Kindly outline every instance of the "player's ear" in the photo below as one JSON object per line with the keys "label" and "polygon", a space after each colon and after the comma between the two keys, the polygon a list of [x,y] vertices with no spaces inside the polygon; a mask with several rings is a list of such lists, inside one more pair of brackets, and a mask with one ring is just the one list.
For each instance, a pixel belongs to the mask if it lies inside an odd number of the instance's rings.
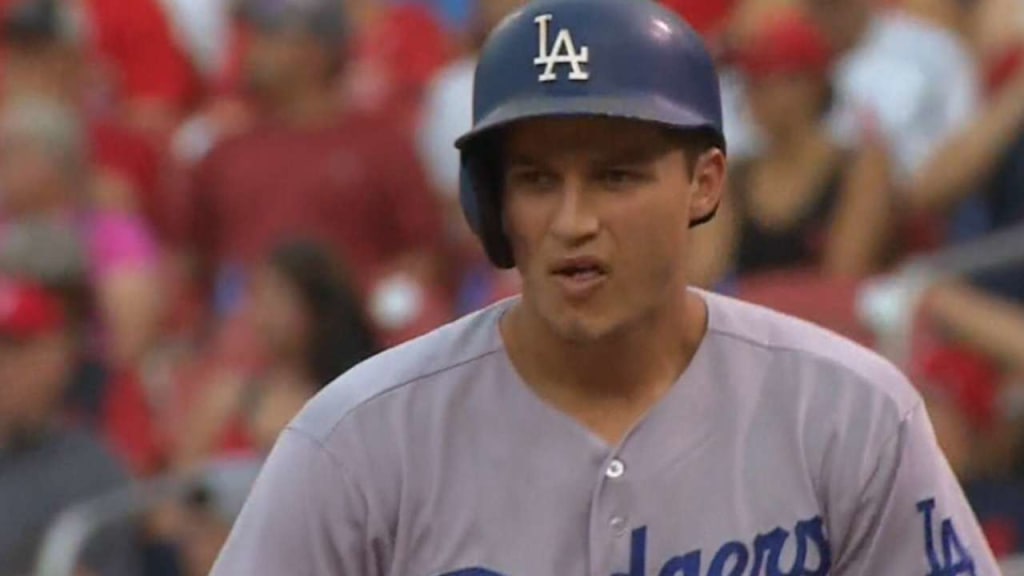
{"label": "player's ear", "polygon": [[705,222],[713,216],[721,201],[724,192],[727,168],[726,158],[723,152],[717,148],[712,148],[699,154],[692,163],[691,186],[689,201],[689,210],[690,222],[695,224]]}

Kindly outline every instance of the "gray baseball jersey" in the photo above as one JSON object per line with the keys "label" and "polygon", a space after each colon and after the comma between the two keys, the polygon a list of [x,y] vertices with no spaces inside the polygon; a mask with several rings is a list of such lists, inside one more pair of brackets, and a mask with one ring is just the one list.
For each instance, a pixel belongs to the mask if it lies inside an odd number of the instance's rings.
{"label": "gray baseball jersey", "polygon": [[502,302],[365,362],[337,380],[311,401],[278,441],[212,573],[216,576],[570,576],[766,576],[795,575],[922,576],[997,575],[998,567],[938,445],[920,397],[897,369],[871,352],[812,325],[723,296],[701,293],[709,308],[709,329],[685,374],[618,446],[610,446],[533,394],[516,373],[503,346],[497,323],[512,301]]}

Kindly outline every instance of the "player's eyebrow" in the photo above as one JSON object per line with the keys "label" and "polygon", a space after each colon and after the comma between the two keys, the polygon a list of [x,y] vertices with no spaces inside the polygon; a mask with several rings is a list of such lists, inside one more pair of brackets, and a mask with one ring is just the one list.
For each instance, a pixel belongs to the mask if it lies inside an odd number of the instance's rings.
{"label": "player's eyebrow", "polygon": [[655,160],[674,149],[671,142],[656,139],[652,141],[645,141],[611,150],[601,154],[598,158],[598,163],[603,165],[626,164],[644,164]]}
{"label": "player's eyebrow", "polygon": [[[609,147],[598,142],[587,143],[579,147],[579,151],[590,158],[589,162],[601,166],[619,165],[628,164],[632,165],[649,163],[678,147],[676,143],[668,139],[658,136],[643,138],[633,138],[631,142],[623,144],[616,143]],[[542,155],[522,150],[507,150],[502,162],[504,169],[511,167],[547,167],[551,163]]]}
{"label": "player's eyebrow", "polygon": [[522,153],[512,153],[505,158],[504,163],[505,168],[516,166],[520,167],[527,166],[534,167],[543,166],[545,163],[532,156]]}

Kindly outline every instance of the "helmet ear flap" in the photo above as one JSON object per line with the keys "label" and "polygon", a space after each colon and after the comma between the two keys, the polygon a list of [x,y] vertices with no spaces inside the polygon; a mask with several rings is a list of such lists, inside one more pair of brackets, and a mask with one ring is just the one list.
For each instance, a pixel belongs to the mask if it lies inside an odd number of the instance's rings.
{"label": "helmet ear flap", "polygon": [[469,150],[464,150],[463,155],[460,196],[463,212],[473,231],[480,239],[486,254],[492,264],[501,269],[509,269],[515,266],[513,253],[505,233],[502,212],[502,196],[500,172],[494,148],[482,142],[474,146]]}

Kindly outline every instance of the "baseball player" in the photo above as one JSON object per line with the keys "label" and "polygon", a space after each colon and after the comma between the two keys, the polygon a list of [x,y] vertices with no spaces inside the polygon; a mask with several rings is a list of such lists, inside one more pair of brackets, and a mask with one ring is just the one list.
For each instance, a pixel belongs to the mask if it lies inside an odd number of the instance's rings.
{"label": "baseball player", "polygon": [[519,269],[523,293],[360,364],[323,390],[281,435],[213,571],[215,576],[726,576],[836,575],[847,576],[988,576],[1000,572],[935,438],[920,397],[898,370],[878,356],[829,332],[771,311],[686,286],[688,229],[711,218],[722,195],[726,164],[717,73],[701,41],[688,25],[650,0],[537,0],[504,21],[488,38],[475,71],[473,129],[455,143],[462,153],[462,199],[467,217],[495,266]]}

